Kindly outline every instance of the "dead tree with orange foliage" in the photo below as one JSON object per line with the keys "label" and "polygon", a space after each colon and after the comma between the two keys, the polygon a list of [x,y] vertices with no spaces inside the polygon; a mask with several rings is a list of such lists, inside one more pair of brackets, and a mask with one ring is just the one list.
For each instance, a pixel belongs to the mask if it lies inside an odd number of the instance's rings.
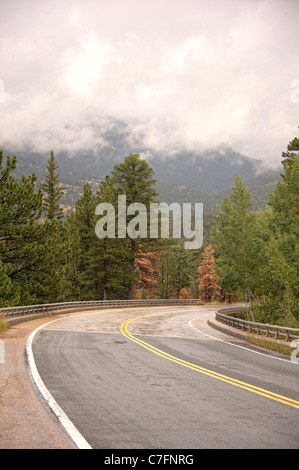
{"label": "dead tree with orange foliage", "polygon": [[220,295],[220,287],[217,283],[216,275],[215,270],[215,259],[214,254],[215,250],[213,249],[212,245],[208,245],[203,252],[201,264],[199,265],[197,270],[199,275],[197,280],[198,284],[198,290],[200,299],[205,302],[209,302],[216,298]]}
{"label": "dead tree with orange foliage", "polygon": [[141,298],[145,296],[155,297],[156,280],[158,268],[159,260],[159,252],[147,252],[143,253],[140,253],[136,260],[136,270],[138,273],[138,278],[136,284],[134,296],[136,298]]}

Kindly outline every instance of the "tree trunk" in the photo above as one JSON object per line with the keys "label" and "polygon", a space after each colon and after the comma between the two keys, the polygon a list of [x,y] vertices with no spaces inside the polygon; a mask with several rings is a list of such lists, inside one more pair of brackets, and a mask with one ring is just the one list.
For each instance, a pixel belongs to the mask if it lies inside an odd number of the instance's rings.
{"label": "tree trunk", "polygon": [[255,322],[255,316],[253,310],[253,306],[252,299],[254,298],[252,293],[250,289],[251,288],[247,288],[247,296],[249,303],[249,308],[252,320],[252,322]]}
{"label": "tree trunk", "polygon": [[103,293],[103,300],[108,300],[108,291],[106,286],[104,286]]}
{"label": "tree trunk", "polygon": [[130,278],[128,288],[128,297],[127,295],[128,300],[131,300],[133,296],[134,282],[133,276],[135,272],[135,240],[133,239],[131,239],[131,257],[129,265],[129,272]]}
{"label": "tree trunk", "polygon": [[108,300],[108,296],[107,279],[107,263],[108,262],[104,261],[104,267],[103,265],[104,273],[104,277],[103,296],[103,300]]}

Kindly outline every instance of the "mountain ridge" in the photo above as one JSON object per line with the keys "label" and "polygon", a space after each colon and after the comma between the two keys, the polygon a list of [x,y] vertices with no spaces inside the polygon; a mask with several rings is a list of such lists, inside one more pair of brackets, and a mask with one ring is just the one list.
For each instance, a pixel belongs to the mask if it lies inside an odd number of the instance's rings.
{"label": "mountain ridge", "polygon": [[[187,186],[195,190],[199,189],[210,194],[216,194],[228,188],[234,181],[234,176],[237,172],[241,176],[244,183],[269,170],[263,164],[260,160],[249,158],[230,148],[224,146],[198,153],[187,151],[180,151],[173,155],[160,157],[158,153],[151,152],[141,147],[129,148],[121,138],[118,142],[111,138],[111,147],[105,147],[96,151],[77,152],[72,155],[64,151],[54,151],[57,160],[62,171],[67,172],[74,172],[83,176],[87,179],[94,177],[102,179],[113,170],[114,165],[121,162],[129,154],[136,153],[146,160],[153,169],[157,181]],[[47,161],[50,153],[46,154],[40,152],[22,151],[16,155],[21,159],[28,160],[38,165]]]}
{"label": "mountain ridge", "polygon": [[[160,202],[177,202],[181,204],[185,202],[195,203],[201,201],[204,205],[204,211],[209,213],[220,208],[220,203],[224,195],[228,195],[234,182],[235,173],[240,174],[244,184],[250,188],[252,196],[253,210],[263,209],[269,198],[269,192],[274,190],[275,184],[280,175],[280,170],[265,170],[259,161],[250,159],[232,151],[221,158],[221,152],[214,151],[214,155],[209,154],[206,162],[195,154],[191,154],[189,159],[177,156],[159,162],[156,157],[147,160],[154,170],[154,176],[157,180],[157,190]],[[76,161],[64,154],[55,154],[59,167],[59,180],[66,189],[66,193],[61,202],[67,212],[75,205],[77,200],[83,192],[83,184],[88,181],[95,192],[98,187],[98,182],[111,172],[115,164],[124,159],[120,158],[103,163],[101,158],[96,159],[94,155],[85,156],[85,164],[82,169],[82,155],[76,158],[81,158],[81,166],[73,165]],[[35,154],[28,152],[22,152],[17,156],[18,162],[15,172],[16,178],[24,174],[35,173],[40,183],[45,175],[45,166],[49,155]],[[202,166],[206,167],[204,173],[199,179],[199,175],[203,173]],[[13,155],[6,151],[4,155]],[[214,184],[213,188],[208,186]]]}
{"label": "mountain ridge", "polygon": [[150,147],[145,143],[147,136],[142,135],[142,132],[136,130],[132,124],[108,119],[108,121],[97,128],[93,127],[93,133],[98,136],[98,141],[102,143],[95,148],[90,144],[91,149],[82,149],[74,152],[52,148],[46,153],[29,150],[20,151],[18,156],[38,164],[45,163],[49,157],[51,151],[53,151],[59,164],[61,171],[67,173],[73,172],[81,175],[86,179],[98,178],[102,179],[113,170],[114,165],[121,162],[128,154],[138,154],[148,162],[153,169],[155,177],[159,183],[182,185],[194,190],[198,190],[210,194],[217,194],[229,188],[234,182],[234,177],[237,172],[245,184],[257,176],[268,171],[260,160],[248,157],[223,144],[203,150],[171,149],[159,151]]}

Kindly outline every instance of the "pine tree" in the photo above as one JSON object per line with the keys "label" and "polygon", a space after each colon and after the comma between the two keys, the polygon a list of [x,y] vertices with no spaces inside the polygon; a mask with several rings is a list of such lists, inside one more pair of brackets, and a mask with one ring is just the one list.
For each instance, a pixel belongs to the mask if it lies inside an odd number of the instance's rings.
{"label": "pine tree", "polygon": [[43,277],[48,268],[46,261],[48,246],[48,239],[49,227],[45,224],[39,223],[42,211],[42,194],[40,190],[36,190],[36,175],[22,176],[19,182],[12,175],[17,163],[16,157],[11,158],[7,155],[6,164],[3,163],[3,152],[0,150],[0,257],[2,268],[2,281],[6,278],[7,287],[5,303],[18,304],[28,304],[41,299],[43,295]]}
{"label": "pine tree", "polygon": [[288,172],[293,166],[296,157],[299,153],[299,140],[296,136],[287,146],[287,152],[283,152],[282,155],[283,159],[282,163],[284,167],[285,172],[286,173],[281,175],[284,180],[285,176]]}
{"label": "pine tree", "polygon": [[173,284],[174,258],[173,253],[171,249],[167,249],[160,252],[159,259],[159,264],[157,277],[155,290],[158,296],[163,299],[170,299],[172,295],[174,289]]}
{"label": "pine tree", "polygon": [[[128,253],[129,247],[128,240],[124,238],[110,237],[106,236],[105,238],[100,239],[95,247],[97,251],[94,255],[94,259],[97,260],[104,300],[117,298],[118,299],[126,297],[126,287],[130,279],[130,275],[128,273],[129,266]],[[115,209],[114,222],[117,229],[117,224],[115,220],[117,218],[117,196],[115,188],[112,183],[111,177],[107,175],[104,180],[100,182],[99,189],[97,192],[98,198],[98,203],[110,203]]]}
{"label": "pine tree", "polygon": [[298,327],[299,314],[298,316],[298,267],[296,270],[296,263],[290,261],[289,256],[286,255],[285,243],[291,242],[288,234],[278,229],[271,228],[271,221],[272,215],[271,211],[264,211],[256,215],[258,218],[258,228],[261,241],[261,247],[258,256],[255,274],[256,278],[256,284],[255,291],[258,297],[255,305],[256,319],[259,322],[263,322],[293,327]]}
{"label": "pine tree", "polygon": [[[142,160],[138,154],[131,154],[125,158],[124,162],[115,165],[112,174],[112,184],[114,185],[117,195],[126,195],[126,209],[130,205],[136,203],[142,203],[149,212],[150,203],[155,201],[157,194],[153,187],[156,182],[153,177],[153,170],[145,160]],[[137,236],[136,238],[132,237],[129,238],[129,249],[128,253],[129,267],[128,300],[133,297],[134,284],[136,280],[135,264],[137,253],[140,253],[141,249],[146,246],[148,240]],[[126,223],[127,229],[134,221],[133,215],[126,215]]]}
{"label": "pine tree", "polygon": [[187,292],[190,297],[190,292],[192,277],[192,264],[190,260],[190,255],[189,250],[186,250],[182,241],[174,244],[173,243],[167,244],[164,250],[159,245],[159,261],[157,269],[156,282],[155,290],[158,297],[167,299],[174,298],[179,298]]}
{"label": "pine tree", "polygon": [[202,260],[198,268],[198,277],[197,281],[199,285],[198,287],[198,291],[200,299],[205,302],[211,302],[211,300],[218,297],[220,292],[220,288],[217,283],[215,268],[215,257],[214,255],[215,251],[212,245],[208,245],[205,249],[202,256]]}
{"label": "pine tree", "polygon": [[185,249],[183,244],[181,241],[173,250],[173,270],[171,275],[173,288],[172,297],[179,298],[182,289],[190,287],[192,269],[189,257],[189,251]]}
{"label": "pine tree", "polygon": [[59,202],[64,193],[64,187],[59,184],[59,173],[57,172],[58,166],[53,151],[50,152],[50,157],[47,162],[46,169],[47,171],[44,182],[39,185],[40,188],[45,194],[43,201],[43,209],[46,215],[46,219],[62,219],[64,214],[63,213],[63,209]]}
{"label": "pine tree", "polygon": [[46,172],[43,182],[39,184],[39,188],[43,191],[43,212],[48,225],[48,250],[47,257],[49,265],[46,273],[45,286],[45,293],[49,303],[57,301],[60,296],[62,276],[62,272],[65,254],[64,237],[62,222],[64,216],[63,209],[59,202],[64,193],[64,188],[59,182],[58,164],[55,158],[53,150],[51,153],[46,165]]}
{"label": "pine tree", "polygon": [[[284,160],[282,161],[285,171],[277,182],[274,190],[270,197],[270,205],[271,209],[269,221],[269,227],[272,233],[271,242],[277,254],[276,258],[281,259],[281,266],[285,266],[287,284],[283,285],[278,282],[280,286],[280,294],[277,292],[275,309],[287,312],[288,317],[293,316],[299,320],[299,232],[299,139],[295,138],[287,145],[287,152],[282,153]],[[279,270],[277,265],[277,276],[280,278]],[[269,292],[268,299],[270,295],[274,299]],[[274,300],[270,302],[273,305]],[[277,285],[276,281],[273,285]]]}
{"label": "pine tree", "polygon": [[65,248],[65,261],[62,269],[61,288],[60,299],[63,301],[70,301],[81,300],[81,293],[82,285],[80,267],[82,254],[80,244],[80,235],[78,223],[74,208],[67,217],[67,218],[64,224]]}
{"label": "pine tree", "polygon": [[101,299],[101,291],[99,267],[97,261],[97,257],[95,258],[96,247],[98,247],[99,241],[95,232],[95,225],[96,221],[95,214],[95,210],[98,200],[97,196],[93,194],[90,183],[86,182],[83,187],[83,194],[76,203],[75,214],[78,226],[79,234],[81,256],[80,257],[80,264],[79,268],[81,281],[81,299],[86,300]]}
{"label": "pine tree", "polygon": [[288,152],[282,154],[284,158],[283,164],[284,166],[285,172],[277,182],[273,194],[270,194],[270,205],[273,210],[273,223],[278,227],[285,232],[296,234],[298,233],[299,221],[299,139],[296,138],[288,144]]}
{"label": "pine tree", "polygon": [[0,261],[0,307],[9,306],[15,305],[18,304],[18,297],[14,298],[13,288],[11,280],[6,274],[5,266],[2,263],[1,258]]}
{"label": "pine tree", "polygon": [[215,234],[215,243],[217,255],[217,264],[220,274],[220,283],[225,292],[229,294],[242,296],[244,301],[249,302],[253,321],[254,321],[254,315],[252,307],[254,299],[255,275],[257,264],[258,254],[260,250],[260,241],[257,235],[256,226],[256,217],[251,211],[251,195],[249,189],[244,186],[240,175],[235,175],[235,184],[229,197],[224,197],[221,204],[222,210],[216,213],[218,221]]}

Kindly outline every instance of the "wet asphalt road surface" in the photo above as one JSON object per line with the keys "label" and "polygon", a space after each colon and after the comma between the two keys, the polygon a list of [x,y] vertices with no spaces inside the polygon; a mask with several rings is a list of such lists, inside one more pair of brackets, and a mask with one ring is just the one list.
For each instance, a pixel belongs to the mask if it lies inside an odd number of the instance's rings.
{"label": "wet asphalt road surface", "polygon": [[[46,387],[74,425],[93,449],[286,449],[299,448],[298,418],[299,414],[299,365],[291,362],[288,358],[256,348],[217,331],[207,325],[207,319],[214,315],[215,307],[169,307],[102,310],[81,314],[71,315],[47,325],[38,332],[33,343],[33,353],[38,371]],[[122,334],[121,325],[128,319],[136,318],[127,325],[127,335]],[[294,400],[295,406],[283,402],[284,397]],[[257,389],[245,389],[248,383]],[[261,390],[267,390],[266,397]]]}

